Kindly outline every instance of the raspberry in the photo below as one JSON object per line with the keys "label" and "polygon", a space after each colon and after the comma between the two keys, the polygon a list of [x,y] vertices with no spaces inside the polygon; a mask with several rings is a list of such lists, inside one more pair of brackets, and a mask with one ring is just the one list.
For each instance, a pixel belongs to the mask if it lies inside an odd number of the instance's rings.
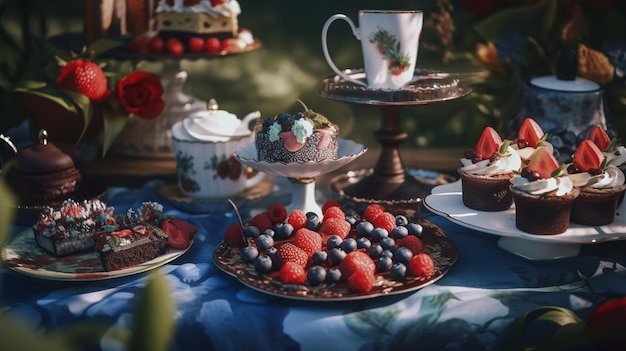
{"label": "raspberry", "polygon": [[169,38],[165,43],[165,47],[168,53],[172,54],[173,55],[181,55],[185,52],[185,48],[181,41],[179,39],[175,38]]}
{"label": "raspberry", "polygon": [[341,203],[338,201],[334,199],[327,199],[323,204],[321,210],[323,215],[326,216],[326,211],[327,209],[335,207],[339,207],[341,210]]}
{"label": "raspberry", "polygon": [[376,278],[374,274],[370,274],[366,272],[362,271],[358,271],[353,274],[347,279],[348,289],[353,292],[360,293],[366,293],[370,291],[373,287]]}
{"label": "raspberry", "polygon": [[387,232],[391,233],[392,231],[396,226],[395,216],[389,212],[383,212],[377,216],[372,223],[375,227],[382,228],[387,230]]}
{"label": "raspberry", "polygon": [[343,239],[345,239],[350,232],[351,226],[349,222],[342,218],[341,219],[337,218],[331,218],[325,218],[319,231],[320,233],[328,236],[337,235]]}
{"label": "raspberry", "polygon": [[273,224],[278,223],[284,222],[287,217],[287,211],[283,204],[278,203],[274,203],[269,206],[267,210],[267,213]]}
{"label": "raspberry", "polygon": [[214,37],[209,37],[205,42],[205,48],[204,48],[207,53],[218,53],[220,52],[222,48],[222,44],[221,42],[218,38]]}
{"label": "raspberry", "polygon": [[282,284],[303,284],[307,281],[307,276],[306,272],[302,266],[294,262],[287,262],[279,269],[279,278]]}
{"label": "raspberry", "polygon": [[289,215],[287,222],[290,224],[295,228],[293,229],[297,230],[305,227],[307,219],[306,214],[304,211],[300,210],[293,210]]}
{"label": "raspberry", "polygon": [[278,248],[278,256],[280,259],[280,263],[284,264],[288,262],[292,262],[297,264],[303,267],[305,267],[308,261],[308,254],[303,250],[295,245],[291,243],[285,243]]}
{"label": "raspberry", "polygon": [[199,53],[204,51],[204,46],[205,44],[203,39],[199,37],[191,37],[188,41],[188,47],[189,51],[195,53]]}
{"label": "raspberry", "polygon": [[434,272],[434,263],[431,257],[427,254],[423,253],[419,253],[413,257],[409,263],[409,269],[412,275],[416,277],[424,277],[429,275]]}
{"label": "raspberry", "polygon": [[373,275],[375,274],[376,266],[374,262],[365,252],[359,251],[353,251],[348,253],[344,259],[340,263],[339,267],[342,273],[342,277],[347,279],[353,274],[358,271],[360,271],[366,274]]}
{"label": "raspberry", "polygon": [[268,229],[272,229],[273,225],[272,221],[268,214],[265,211],[264,213],[260,213],[254,216],[251,220],[249,224],[255,226],[259,229],[260,233]]}
{"label": "raspberry", "polygon": [[227,227],[224,236],[224,242],[230,246],[235,247],[241,247],[246,246],[243,237],[243,231],[239,224],[232,224]]}
{"label": "raspberry", "polygon": [[339,207],[334,206],[329,208],[325,211],[323,212],[324,214],[324,219],[333,218],[345,219],[345,212]]}
{"label": "raspberry", "polygon": [[306,228],[301,228],[295,233],[294,238],[294,244],[306,252],[309,259],[315,252],[322,250],[322,238],[320,234],[316,232]]}
{"label": "raspberry", "polygon": [[421,240],[417,237],[413,235],[409,235],[397,241],[396,246],[399,247],[406,247],[410,249],[412,251],[413,255],[420,253],[422,248],[422,244]]}
{"label": "raspberry", "polygon": [[383,206],[379,204],[369,204],[365,209],[362,217],[363,217],[364,220],[374,223],[373,222],[376,218],[379,215],[385,211]]}

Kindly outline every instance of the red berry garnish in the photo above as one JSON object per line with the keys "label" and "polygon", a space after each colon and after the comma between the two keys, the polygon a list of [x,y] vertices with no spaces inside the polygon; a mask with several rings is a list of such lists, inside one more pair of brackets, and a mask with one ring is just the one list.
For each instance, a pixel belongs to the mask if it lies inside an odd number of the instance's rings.
{"label": "red berry garnish", "polygon": [[250,221],[250,225],[252,225],[258,228],[261,233],[266,230],[268,229],[272,229],[273,225],[272,221],[268,214],[265,211],[264,213],[260,213],[254,216]]}
{"label": "red berry garnish", "polygon": [[422,249],[422,244],[421,239],[414,235],[409,235],[397,241],[396,246],[399,247],[406,247],[410,249],[413,253],[414,255],[420,253]]}
{"label": "red berry garnish", "polygon": [[189,39],[188,44],[188,48],[190,52],[195,53],[200,53],[204,51],[205,44],[203,39],[199,37],[193,37]]}
{"label": "red berry garnish", "polygon": [[165,48],[165,43],[162,37],[158,35],[155,35],[148,40],[148,51],[153,54],[160,54],[164,52]]}
{"label": "red berry garnish", "polygon": [[241,247],[246,246],[243,237],[243,231],[240,225],[236,224],[232,224],[227,227],[224,236],[224,242],[230,246],[235,247]]}
{"label": "red berry garnish", "polygon": [[375,227],[386,229],[389,234],[396,226],[395,216],[389,212],[384,212],[377,216],[372,223]]}
{"label": "red berry garnish", "polygon": [[279,278],[282,284],[304,284],[307,279],[307,275],[305,269],[300,265],[294,262],[285,262],[282,266],[279,271]]}
{"label": "red berry garnish", "polygon": [[209,37],[205,42],[204,48],[205,52],[210,53],[219,53],[222,49],[222,44],[220,40],[218,38],[214,37]]}
{"label": "red berry garnish", "polygon": [[280,258],[280,263],[284,264],[287,262],[293,262],[303,267],[305,267],[308,261],[309,256],[305,251],[295,245],[291,243],[285,243],[278,248],[278,258]]}
{"label": "red berry garnish", "polygon": [[296,209],[291,212],[288,217],[287,222],[293,226],[295,231],[306,226],[307,219],[306,214],[304,211]]}
{"label": "red berry garnish", "polygon": [[334,218],[345,219],[345,212],[340,208],[342,207],[331,207],[324,211],[323,210],[324,216],[324,221],[328,218]]}
{"label": "red berry garnish", "polygon": [[417,277],[424,277],[428,276],[434,272],[434,263],[432,259],[428,254],[424,253],[420,253],[415,255],[414,255],[409,264],[409,270],[411,274]]}
{"label": "red berry garnish", "polygon": [[184,45],[182,43],[179,39],[175,38],[170,38],[166,41],[165,45],[167,52],[173,55],[182,55],[185,51]]}
{"label": "red berry garnish", "polygon": [[338,201],[334,199],[327,199],[323,204],[321,210],[323,215],[326,216],[326,210],[333,207],[337,207],[341,208],[341,203]]}
{"label": "red berry garnish", "polygon": [[316,251],[320,251],[322,248],[322,238],[319,233],[306,228],[302,228],[297,230],[294,236],[294,244],[298,247],[303,250],[307,253],[307,258],[310,258]]}
{"label": "red berry garnish", "polygon": [[327,236],[337,235],[344,239],[347,237],[350,231],[351,227],[350,223],[343,218],[339,218],[331,217],[329,218],[325,217],[319,230],[320,233]]}
{"label": "red berry garnish", "polygon": [[382,205],[378,204],[369,204],[365,209],[363,215],[363,219],[372,223],[378,216],[379,215],[385,211],[384,207]]}
{"label": "red berry garnish", "polygon": [[284,205],[283,205],[279,203],[275,203],[268,206],[267,214],[272,222],[273,223],[279,223],[284,222],[287,218],[287,211]]}

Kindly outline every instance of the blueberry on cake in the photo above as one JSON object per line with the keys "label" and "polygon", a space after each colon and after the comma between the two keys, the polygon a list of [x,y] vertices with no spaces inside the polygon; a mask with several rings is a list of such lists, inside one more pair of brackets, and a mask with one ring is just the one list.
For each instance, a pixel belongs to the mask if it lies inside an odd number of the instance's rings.
{"label": "blueberry on cake", "polygon": [[271,163],[296,163],[317,162],[337,159],[339,130],[337,125],[329,121],[326,117],[307,108],[303,102],[298,100],[303,106],[305,111],[294,114],[282,113],[274,117],[263,120],[255,129],[256,138],[255,142],[259,161],[265,161]]}
{"label": "blueberry on cake", "polygon": [[87,200],[79,202],[69,199],[57,207],[46,206],[41,210],[38,220],[33,226],[34,235],[37,245],[49,254],[59,257],[92,249],[94,245],[94,235],[101,232],[112,231],[115,227],[114,210],[99,200]]}

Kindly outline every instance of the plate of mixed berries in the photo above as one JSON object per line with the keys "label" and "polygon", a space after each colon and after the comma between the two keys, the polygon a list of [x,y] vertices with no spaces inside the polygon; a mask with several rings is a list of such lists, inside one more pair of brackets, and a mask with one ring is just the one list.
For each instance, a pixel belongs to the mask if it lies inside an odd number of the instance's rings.
{"label": "plate of mixed berries", "polygon": [[455,244],[434,224],[426,219],[412,218],[407,214],[390,212],[381,204],[356,204],[351,202],[341,203],[335,200],[327,200],[322,207],[322,216],[296,209],[288,213],[284,205],[277,203],[269,205],[267,210],[254,216],[248,222],[228,225],[222,241],[213,252],[214,263],[223,271],[235,277],[246,286],[271,295],[299,300],[326,301],[359,300],[410,292],[428,285],[442,278],[456,261],[458,254]]}

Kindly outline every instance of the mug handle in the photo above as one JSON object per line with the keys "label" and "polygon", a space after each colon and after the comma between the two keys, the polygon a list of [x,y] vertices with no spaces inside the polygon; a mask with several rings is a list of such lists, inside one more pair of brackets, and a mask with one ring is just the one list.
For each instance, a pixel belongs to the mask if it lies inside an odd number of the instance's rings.
{"label": "mug handle", "polygon": [[334,72],[345,80],[353,83],[367,87],[367,84],[362,81],[354,79],[350,77],[345,73],[338,69],[331,58],[327,46],[327,38],[328,30],[332,22],[339,19],[346,21],[350,26],[352,30],[353,34],[357,40],[361,40],[359,29],[355,25],[353,21],[347,16],[343,14],[335,14],[329,18],[326,22],[323,27],[322,34],[322,47],[325,58],[327,62],[331,68]]}

